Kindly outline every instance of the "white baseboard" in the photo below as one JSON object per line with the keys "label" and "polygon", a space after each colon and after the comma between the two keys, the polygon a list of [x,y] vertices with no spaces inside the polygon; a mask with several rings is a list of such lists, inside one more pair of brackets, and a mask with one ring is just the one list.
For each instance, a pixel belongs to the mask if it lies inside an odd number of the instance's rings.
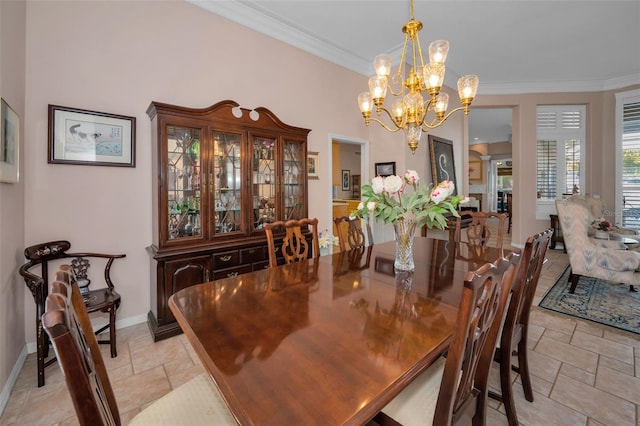
{"label": "white baseboard", "polygon": [[8,403],[11,392],[19,374],[23,366],[28,354],[27,345],[25,345],[22,350],[4,386],[0,395],[0,416],[2,415]]}

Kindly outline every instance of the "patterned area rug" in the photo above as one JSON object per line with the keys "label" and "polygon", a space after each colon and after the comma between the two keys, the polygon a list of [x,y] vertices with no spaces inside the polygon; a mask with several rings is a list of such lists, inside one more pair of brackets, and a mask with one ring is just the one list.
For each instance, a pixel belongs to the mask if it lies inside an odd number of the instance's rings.
{"label": "patterned area rug", "polygon": [[569,268],[567,268],[554,285],[543,298],[539,306],[546,309],[628,331],[633,333],[640,334],[640,292],[631,292],[628,285],[610,282],[588,277],[581,277],[574,294],[569,293],[570,282],[568,282]]}

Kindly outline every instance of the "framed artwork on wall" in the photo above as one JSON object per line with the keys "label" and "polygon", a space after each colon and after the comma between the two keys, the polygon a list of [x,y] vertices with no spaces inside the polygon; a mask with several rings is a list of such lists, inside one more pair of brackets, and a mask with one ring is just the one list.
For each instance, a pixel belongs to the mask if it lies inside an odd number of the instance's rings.
{"label": "framed artwork on wall", "polygon": [[48,163],[110,166],[135,167],[135,146],[136,118],[125,116],[53,105],[49,105],[49,139],[48,144],[49,154]]}
{"label": "framed artwork on wall", "polygon": [[345,191],[349,191],[350,189],[350,180],[351,182],[350,175],[350,170],[342,170],[342,190]]}
{"label": "framed artwork on wall", "polygon": [[319,179],[319,152],[307,152],[307,175],[309,179]]}
{"label": "framed artwork on wall", "polygon": [[482,180],[482,162],[480,161],[469,161],[469,180],[479,181]]}
{"label": "framed artwork on wall", "polygon": [[430,150],[432,177],[434,185],[436,185],[440,182],[446,180],[453,182],[455,189],[453,195],[457,195],[457,184],[456,180],[453,150],[453,142],[449,140],[432,135],[428,135],[429,146]]}
{"label": "framed artwork on wall", "polygon": [[17,183],[19,179],[19,130],[20,124],[19,117],[15,111],[8,105],[4,99],[1,99],[0,118],[0,182],[11,183]]}
{"label": "framed artwork on wall", "polygon": [[396,163],[394,162],[388,162],[384,163],[375,163],[375,175],[378,176],[384,177],[392,175],[395,175],[396,171]]}

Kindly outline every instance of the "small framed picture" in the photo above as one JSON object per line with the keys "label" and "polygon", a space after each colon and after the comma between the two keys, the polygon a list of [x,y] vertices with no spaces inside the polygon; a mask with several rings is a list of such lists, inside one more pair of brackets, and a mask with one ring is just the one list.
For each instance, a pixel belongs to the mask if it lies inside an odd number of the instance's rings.
{"label": "small framed picture", "polygon": [[49,154],[48,162],[60,164],[92,165],[109,166],[135,167],[135,142],[136,118],[132,117],[53,105],[49,105],[49,140],[48,144]]}
{"label": "small framed picture", "polygon": [[17,183],[19,179],[19,126],[20,128],[19,116],[2,98],[1,102],[0,119],[0,182],[13,183]]}
{"label": "small framed picture", "polygon": [[342,170],[342,190],[345,191],[349,191],[350,189],[350,180],[351,182],[350,175],[350,170]]}
{"label": "small framed picture", "polygon": [[469,179],[472,180],[482,180],[482,162],[480,161],[469,161]]}
{"label": "small framed picture", "polygon": [[375,163],[375,172],[376,176],[387,177],[385,176],[395,175],[396,171],[396,163],[394,162],[389,162],[385,163]]}
{"label": "small framed picture", "polygon": [[307,175],[309,179],[319,179],[319,152],[307,152]]}

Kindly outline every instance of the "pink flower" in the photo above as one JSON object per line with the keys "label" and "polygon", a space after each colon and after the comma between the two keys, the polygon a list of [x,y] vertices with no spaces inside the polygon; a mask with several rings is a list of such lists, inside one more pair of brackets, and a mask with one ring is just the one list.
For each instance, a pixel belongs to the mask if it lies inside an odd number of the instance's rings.
{"label": "pink flower", "polygon": [[419,182],[419,178],[418,173],[414,170],[408,170],[405,172],[404,179],[407,184],[415,185]]}
{"label": "pink flower", "polygon": [[455,189],[455,185],[450,181],[442,181],[431,191],[430,197],[434,204],[438,204],[443,201],[447,199],[452,194]]}

